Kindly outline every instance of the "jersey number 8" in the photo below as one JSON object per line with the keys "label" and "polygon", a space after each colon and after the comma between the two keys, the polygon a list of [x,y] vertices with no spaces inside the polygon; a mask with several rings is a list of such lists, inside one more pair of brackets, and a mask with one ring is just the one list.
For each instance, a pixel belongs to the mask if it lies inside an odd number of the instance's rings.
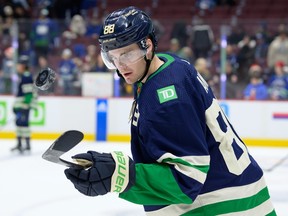
{"label": "jersey number 8", "polygon": [[[231,127],[225,115],[218,104],[214,98],[211,105],[206,111],[206,123],[214,137],[216,141],[220,143],[219,148],[228,169],[230,173],[232,173],[236,175],[240,175],[249,165],[251,163],[248,152],[245,145],[242,142],[234,132]],[[232,146],[233,143],[238,145],[243,151],[238,160],[235,153],[235,152]],[[224,132],[221,128],[217,120],[220,114],[222,118],[228,129]]]}

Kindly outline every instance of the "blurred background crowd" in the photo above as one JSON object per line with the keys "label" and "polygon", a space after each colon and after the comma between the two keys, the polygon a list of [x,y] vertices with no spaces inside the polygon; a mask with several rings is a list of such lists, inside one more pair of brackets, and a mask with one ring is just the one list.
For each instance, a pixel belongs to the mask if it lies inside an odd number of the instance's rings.
{"label": "blurred background crowd", "polygon": [[[49,93],[41,92],[40,94],[81,96],[82,83],[81,79],[83,73],[115,73],[106,68],[101,58],[99,45],[97,40],[103,21],[107,14],[116,9],[133,5],[145,10],[153,19],[159,43],[157,52],[170,52],[176,54],[192,63],[214,90],[216,97],[231,99],[264,100],[288,100],[288,94],[288,3],[284,0],[178,0],[176,6],[174,0],[153,0],[141,1],[123,0],[119,1],[111,0],[1,0],[0,4],[0,94],[14,94],[17,80],[15,63],[20,56],[24,55],[29,56],[29,69],[35,75],[42,69],[49,66],[57,72],[57,83]],[[121,80],[120,96],[132,96],[132,88]],[[224,84],[225,93],[221,92]]]}

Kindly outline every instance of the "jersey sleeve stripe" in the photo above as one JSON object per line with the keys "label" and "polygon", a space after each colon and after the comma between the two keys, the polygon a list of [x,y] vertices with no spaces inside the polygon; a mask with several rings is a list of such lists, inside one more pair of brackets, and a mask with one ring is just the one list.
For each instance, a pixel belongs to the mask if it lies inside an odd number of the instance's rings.
{"label": "jersey sleeve stripe", "polygon": [[235,216],[252,215],[263,215],[270,216],[274,215],[276,216],[276,214],[273,207],[270,199],[268,200],[267,200],[260,205],[255,207],[255,208],[244,211],[238,212],[233,213],[221,214],[221,216]]}
{"label": "jersey sleeve stripe", "polygon": [[29,84],[23,84],[22,87],[23,93],[32,93],[33,89],[33,84],[31,83],[27,83]]}
{"label": "jersey sleeve stripe", "polygon": [[173,165],[176,170],[185,175],[203,184],[205,181],[209,167],[210,157],[208,156],[194,156],[178,157],[172,154],[168,153],[167,153],[163,155],[157,160],[159,163],[167,163]]}
{"label": "jersey sleeve stripe", "polygon": [[[252,212],[260,210],[265,213],[259,215],[276,215],[272,204],[270,198],[263,176],[261,179],[254,183],[247,185],[243,186],[233,187],[222,189],[201,195],[198,196],[194,202],[190,205],[186,205],[182,204],[178,205],[171,205],[153,212],[148,212],[147,215],[150,216],[165,216],[172,212],[177,213],[174,215],[192,215],[190,214],[200,215],[204,213],[212,213],[209,215],[231,215],[231,213],[238,215],[256,215]],[[233,206],[232,210],[229,206]],[[247,213],[251,211],[251,214]]]}

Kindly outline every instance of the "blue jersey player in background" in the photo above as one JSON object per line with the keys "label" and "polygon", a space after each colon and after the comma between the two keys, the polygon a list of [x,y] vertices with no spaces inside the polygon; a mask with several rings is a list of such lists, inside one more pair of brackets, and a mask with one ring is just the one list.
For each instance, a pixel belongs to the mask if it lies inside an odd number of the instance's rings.
{"label": "blue jersey player in background", "polygon": [[[13,106],[13,111],[16,117],[16,129],[17,145],[10,150],[14,151],[16,150],[21,153],[25,151],[31,151],[30,141],[31,133],[29,123],[29,115],[31,108],[36,108],[37,106],[36,94],[33,90],[33,77],[29,70],[29,61],[28,56],[21,55],[17,64],[17,72],[19,76],[19,79],[17,92],[16,99]],[[24,140],[26,146],[22,145]]]}
{"label": "blue jersey player in background", "polygon": [[102,31],[99,38],[102,57],[106,65],[111,69],[116,69],[118,74],[128,83],[135,85],[135,98],[131,113],[131,148],[133,159],[121,152],[102,153],[90,151],[72,156],[77,162],[90,161],[93,165],[88,169],[69,168],[65,170],[66,177],[73,183],[75,188],[85,195],[92,196],[103,195],[109,192],[119,192],[119,197],[131,202],[143,205],[147,215],[152,216],[204,215],[208,216],[217,215],[249,215],[253,216],[276,215],[261,168],[249,153],[246,146],[236,132],[223,112],[208,85],[190,63],[176,56],[168,54],[156,54],[157,41],[154,34],[154,29],[150,18],[142,11],[133,7],[129,7],[112,12],[105,20]]}

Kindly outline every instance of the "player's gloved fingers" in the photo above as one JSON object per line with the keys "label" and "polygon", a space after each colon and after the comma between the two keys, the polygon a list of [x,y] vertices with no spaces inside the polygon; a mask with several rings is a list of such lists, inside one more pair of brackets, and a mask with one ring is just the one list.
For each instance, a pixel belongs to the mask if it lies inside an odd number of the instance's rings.
{"label": "player's gloved fingers", "polygon": [[[104,195],[105,194],[109,192],[109,187],[111,183],[110,184],[110,179],[102,180],[97,178],[94,174],[94,177],[96,181],[83,180],[83,175],[82,177],[80,172],[75,177],[75,173],[73,169],[66,169],[65,172],[66,177],[71,181],[76,189],[81,193],[85,195],[92,196]],[[71,175],[71,170],[73,171]]]}
{"label": "player's gloved fingers", "polygon": [[72,183],[73,183],[75,188],[80,192],[85,195],[92,196],[96,196],[98,195],[94,193],[91,189],[91,184],[89,182],[77,179],[77,180],[70,179]]}
{"label": "player's gloved fingers", "polygon": [[[74,176],[75,175],[70,175],[69,171],[67,171],[65,170],[66,177],[71,181],[76,189],[80,192],[85,195],[87,195],[91,196],[91,185],[89,181],[87,181],[80,179],[79,178]],[[93,192],[94,196],[96,195]]]}
{"label": "player's gloved fingers", "polygon": [[110,177],[113,175],[115,168],[115,163],[114,163],[112,158],[111,157],[110,161],[102,162],[104,161],[97,161],[90,170],[90,180],[93,181],[97,181],[100,179],[112,178]]}
{"label": "player's gloved fingers", "polygon": [[89,190],[89,186],[87,187],[86,185],[85,187],[78,185],[74,185],[75,188],[81,193],[85,195],[87,195],[91,196]]}
{"label": "player's gloved fingers", "polygon": [[72,180],[76,179],[74,180],[80,179],[86,181],[88,180],[90,175],[89,176],[89,171],[81,169],[75,168],[68,168],[70,169],[66,169],[64,172],[67,178],[72,181]]}
{"label": "player's gloved fingers", "polygon": [[73,156],[72,155],[72,159],[81,159],[88,160],[93,162],[92,155],[88,153],[79,153],[81,154],[77,154]]}
{"label": "player's gloved fingers", "polygon": [[110,153],[101,153],[94,151],[88,151],[87,153],[91,154],[92,158],[94,162],[109,162],[113,161],[114,163],[114,161]]}
{"label": "player's gloved fingers", "polygon": [[110,190],[110,186],[109,186],[103,182],[103,180],[100,181],[91,183],[93,184],[91,184],[91,189],[90,194],[104,195],[108,193]]}
{"label": "player's gloved fingers", "polygon": [[103,183],[100,181],[91,183],[87,182],[84,182],[86,183],[80,181],[79,184],[74,184],[74,186],[77,190],[83,194],[90,196],[95,196],[108,194],[106,193],[110,192],[106,189],[108,188],[103,187]]}

